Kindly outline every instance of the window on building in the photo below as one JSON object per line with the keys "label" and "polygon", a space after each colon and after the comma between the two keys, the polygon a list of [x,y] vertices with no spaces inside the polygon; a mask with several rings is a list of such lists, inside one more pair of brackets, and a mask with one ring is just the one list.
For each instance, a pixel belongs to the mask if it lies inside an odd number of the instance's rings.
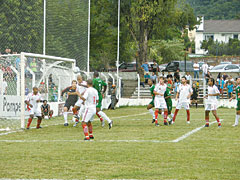
{"label": "window on building", "polygon": [[233,37],[234,39],[238,39],[239,35],[238,34],[234,34]]}
{"label": "window on building", "polygon": [[209,41],[207,40],[211,39],[214,40],[214,35],[205,35],[205,40]]}

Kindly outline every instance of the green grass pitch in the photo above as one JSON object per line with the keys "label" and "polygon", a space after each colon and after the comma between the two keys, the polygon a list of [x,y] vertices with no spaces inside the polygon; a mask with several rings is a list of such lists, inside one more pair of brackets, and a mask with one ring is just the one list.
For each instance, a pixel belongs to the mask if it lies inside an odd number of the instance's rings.
{"label": "green grass pitch", "polygon": [[[163,126],[163,120],[160,116],[160,127],[155,127],[151,122],[152,119],[145,107],[125,107],[112,111],[105,111],[108,116],[114,120],[113,128],[109,131],[107,124],[103,129],[100,125],[100,121],[96,119],[93,124],[95,140],[88,142],[83,141],[84,136],[81,126],[75,127],[70,126],[66,127],[63,126],[63,117],[58,117],[51,120],[43,120],[43,129],[32,129],[4,135],[0,135],[0,179],[4,178],[39,179],[205,179],[240,179],[240,127],[232,127],[235,117],[235,110],[222,108],[218,109],[219,119],[223,119],[222,128],[218,128],[216,123],[212,124],[209,128],[203,128],[178,142],[171,142],[174,140],[195,129],[204,125],[204,108],[197,109],[193,108],[190,110],[191,114],[191,124],[186,124],[186,114],[185,110],[180,110],[174,125],[168,126]],[[211,114],[210,122],[216,121]],[[31,127],[35,126],[36,119]]]}

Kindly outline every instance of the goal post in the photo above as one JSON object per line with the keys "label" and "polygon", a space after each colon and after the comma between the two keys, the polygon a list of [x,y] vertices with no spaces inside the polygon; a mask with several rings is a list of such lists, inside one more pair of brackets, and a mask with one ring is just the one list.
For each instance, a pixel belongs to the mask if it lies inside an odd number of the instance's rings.
{"label": "goal post", "polygon": [[26,108],[25,101],[25,97],[28,93],[32,92],[32,87],[38,87],[43,100],[49,100],[49,103],[55,107],[54,115],[59,115],[62,104],[60,97],[61,97],[61,91],[67,87],[71,85],[71,81],[75,79],[76,61],[75,59],[72,59],[46,55],[21,52],[23,53],[11,55],[0,55],[0,107],[0,131],[4,131],[6,129],[15,129],[24,128],[25,126],[26,117],[29,115]]}
{"label": "goal post", "polygon": [[[21,55],[21,102],[21,128],[25,128],[25,106],[26,108],[25,101],[25,67],[26,59],[29,58],[37,58],[42,59],[43,63],[42,66],[42,70],[43,72],[41,77],[37,83],[35,80],[35,84],[32,84],[32,87],[36,86],[38,87],[42,81],[46,78],[50,71],[52,72],[55,69],[63,69],[63,70],[70,79],[70,83],[74,76],[74,70],[76,66],[76,60],[74,59],[65,58],[52,56],[45,55],[39,54],[28,53],[22,52]],[[59,83],[58,86],[59,93],[58,91],[58,102],[60,96],[59,96],[61,89]],[[66,65],[67,62],[69,64],[68,67],[64,66]],[[47,80],[47,85],[48,87],[49,83]],[[51,63],[48,63],[48,61],[51,61]],[[61,80],[58,81],[61,83]],[[68,72],[65,71],[69,70],[68,71]],[[63,64],[65,65],[61,65],[62,64]]]}

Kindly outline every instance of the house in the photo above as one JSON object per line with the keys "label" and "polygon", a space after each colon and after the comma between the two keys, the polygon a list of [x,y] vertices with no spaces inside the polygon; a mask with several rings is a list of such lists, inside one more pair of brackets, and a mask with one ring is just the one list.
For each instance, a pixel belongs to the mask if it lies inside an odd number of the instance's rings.
{"label": "house", "polygon": [[233,39],[239,39],[240,41],[240,20],[204,20],[204,17],[202,17],[202,19],[201,24],[197,27],[195,37],[195,54],[208,54],[206,53],[208,52],[203,49],[201,49],[201,42],[204,40],[208,40],[211,38],[215,41],[221,42],[228,43],[230,38]]}

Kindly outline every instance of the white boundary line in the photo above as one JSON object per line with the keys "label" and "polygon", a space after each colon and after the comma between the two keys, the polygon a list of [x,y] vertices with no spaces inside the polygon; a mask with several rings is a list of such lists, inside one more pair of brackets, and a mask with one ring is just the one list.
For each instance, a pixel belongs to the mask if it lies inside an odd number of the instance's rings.
{"label": "white boundary line", "polygon": [[[136,117],[137,116],[149,114],[149,112],[145,112],[145,113],[138,114],[128,115],[116,117],[112,117],[111,119],[114,119],[112,120],[117,119],[118,119],[126,117],[132,117],[132,116]],[[23,132],[25,130],[22,129],[18,129],[20,130],[11,131],[3,133],[0,133],[0,136],[6,135],[19,132]],[[46,125],[42,127],[55,126],[60,125],[63,123],[59,123],[58,124]],[[32,127],[31,129],[36,129],[36,127]],[[98,120],[98,118],[93,119],[96,120]]]}
{"label": "white boundary line", "polygon": [[[96,140],[98,141],[94,140],[90,142],[142,142],[159,143],[176,143],[181,141],[185,139],[191,135],[199,131],[206,126],[205,125],[198,127],[174,140]],[[28,142],[32,143],[37,142],[85,142],[82,140],[0,140],[0,142],[17,142],[21,143]],[[113,117],[110,119],[117,119],[126,117],[137,116],[148,114],[148,112],[146,112],[144,113],[131,115],[125,116]],[[3,135],[7,135],[11,133],[20,132],[24,130],[20,130],[18,131],[14,131],[3,133],[0,134],[0,136]],[[46,127],[51,126],[60,125],[60,122],[59,124],[47,125],[43,127]],[[209,124],[211,125],[217,122],[218,121],[214,121]],[[223,121],[223,119],[219,120],[222,121]]]}

